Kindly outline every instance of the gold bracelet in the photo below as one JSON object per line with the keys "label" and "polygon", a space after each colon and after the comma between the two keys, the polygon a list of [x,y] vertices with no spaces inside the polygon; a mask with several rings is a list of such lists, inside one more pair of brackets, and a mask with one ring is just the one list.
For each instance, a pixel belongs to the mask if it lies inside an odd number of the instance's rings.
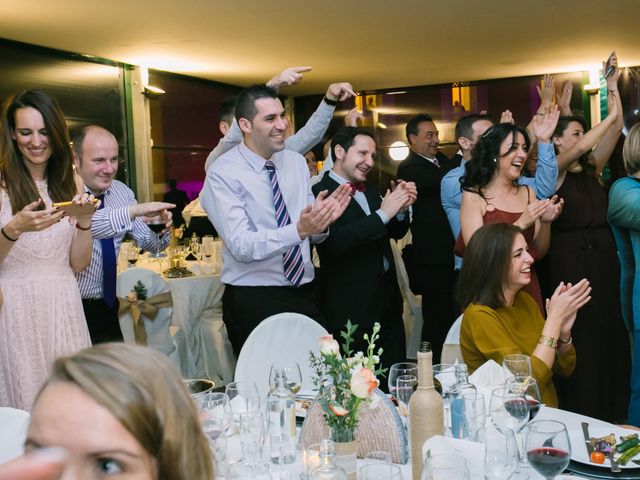
{"label": "gold bracelet", "polygon": [[544,336],[546,335],[541,335],[538,341],[538,344],[544,345],[554,349],[557,348],[558,339],[552,337]]}

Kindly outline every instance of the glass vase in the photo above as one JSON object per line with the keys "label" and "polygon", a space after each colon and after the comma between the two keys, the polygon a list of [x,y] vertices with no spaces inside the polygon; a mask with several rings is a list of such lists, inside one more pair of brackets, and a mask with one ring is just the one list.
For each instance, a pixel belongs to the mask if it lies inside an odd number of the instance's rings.
{"label": "glass vase", "polygon": [[348,480],[355,480],[357,476],[357,442],[355,434],[355,429],[335,428],[331,428],[331,439],[334,443],[336,456],[336,465],[343,469],[347,475]]}

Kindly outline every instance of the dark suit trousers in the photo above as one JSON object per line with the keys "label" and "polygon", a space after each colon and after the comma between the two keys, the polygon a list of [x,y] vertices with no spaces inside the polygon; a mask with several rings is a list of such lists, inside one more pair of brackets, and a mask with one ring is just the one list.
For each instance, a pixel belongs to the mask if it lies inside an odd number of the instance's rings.
{"label": "dark suit trousers", "polygon": [[313,319],[324,326],[324,319],[313,299],[314,292],[312,283],[308,283],[297,288],[280,286],[242,286],[226,285],[222,300],[223,304],[223,319],[236,359],[244,343],[255,327],[263,320],[268,317],[279,313],[288,312],[300,313]]}
{"label": "dark suit trousers", "polygon": [[434,365],[440,362],[443,344],[449,330],[459,313],[455,311],[453,292],[454,288],[455,272],[451,266],[428,265],[416,265],[417,275],[423,281],[422,306],[423,325],[422,332],[422,340],[431,342]]}
{"label": "dark suit trousers", "polygon": [[109,342],[123,342],[123,336],[120,327],[118,315],[119,302],[117,298],[112,307],[107,306],[103,299],[82,299],[83,308],[92,343],[95,344]]}

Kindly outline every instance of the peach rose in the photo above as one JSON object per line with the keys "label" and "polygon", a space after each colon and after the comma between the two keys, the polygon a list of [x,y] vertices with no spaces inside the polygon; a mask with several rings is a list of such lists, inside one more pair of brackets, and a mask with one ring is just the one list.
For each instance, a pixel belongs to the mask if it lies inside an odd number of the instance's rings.
{"label": "peach rose", "polygon": [[379,383],[372,371],[366,368],[358,368],[352,375],[350,383],[350,387],[352,394],[359,398],[365,399],[368,398],[373,390],[378,387]]}
{"label": "peach rose", "polygon": [[336,416],[340,417],[345,416],[348,412],[346,409],[336,404],[329,404],[329,408]]}
{"label": "peach rose", "polygon": [[327,355],[339,356],[339,345],[337,341],[333,337],[333,335],[327,335],[320,337],[319,341],[320,345],[320,353]]}

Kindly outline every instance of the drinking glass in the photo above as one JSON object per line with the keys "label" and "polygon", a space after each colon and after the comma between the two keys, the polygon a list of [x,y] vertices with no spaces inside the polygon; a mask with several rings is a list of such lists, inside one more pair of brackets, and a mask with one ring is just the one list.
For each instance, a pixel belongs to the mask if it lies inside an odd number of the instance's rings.
{"label": "drinking glass", "polygon": [[252,411],[246,413],[240,414],[240,439],[245,461],[253,470],[261,463],[265,437],[265,426],[262,413],[258,411]]}
{"label": "drinking glass", "polygon": [[500,431],[491,425],[488,425],[484,431],[483,443],[485,444],[484,469],[484,478],[487,480],[505,480],[510,478],[516,471],[518,467],[519,455],[516,441],[514,433],[509,430]]}
{"label": "drinking glass", "polygon": [[360,468],[358,478],[361,480],[402,480],[402,472],[399,466],[389,463],[369,463]]}
{"label": "drinking glass", "polygon": [[392,457],[390,452],[384,451],[372,451],[365,454],[364,458],[365,464],[384,463],[392,463]]}
{"label": "drinking glass", "polygon": [[541,397],[537,382],[535,378],[529,376],[527,377],[514,377],[510,378],[505,381],[505,386],[511,390],[512,392],[524,395],[527,402],[527,406],[529,411],[529,421],[533,420],[539,411],[541,406]]}
{"label": "drinking glass", "polygon": [[450,395],[453,386],[457,383],[456,370],[454,365],[448,364],[437,364],[433,366],[434,386],[436,390],[443,398],[444,434],[449,437],[451,433]]}
{"label": "drinking glass", "polygon": [[408,416],[409,412],[409,401],[417,386],[417,377],[413,375],[402,375],[397,378],[397,386],[396,395],[400,408],[401,415]]}
{"label": "drinking glass", "polygon": [[150,255],[153,258],[160,258],[167,257],[165,253],[161,251],[161,244],[160,237],[161,233],[166,227],[162,217],[158,215],[154,217],[147,221],[148,226],[156,235],[156,243],[155,252]]}
{"label": "drinking glass", "polygon": [[461,455],[446,453],[448,454],[442,454],[428,455],[425,460],[421,477],[421,480],[470,480],[470,472],[466,461]]}
{"label": "drinking glass", "polygon": [[202,238],[201,253],[205,258],[207,262],[210,262],[215,252],[215,248],[213,236],[204,236]]}
{"label": "drinking glass", "polygon": [[225,429],[224,420],[222,419],[211,416],[201,415],[201,423],[203,431],[208,440],[209,446],[213,459],[216,472],[220,475],[224,470],[226,465],[227,455],[227,438],[225,434]]}
{"label": "drinking glass", "polygon": [[[229,421],[233,423],[235,429],[239,430],[240,426],[240,416],[243,414],[259,412],[261,408],[260,395],[256,383],[252,381],[230,382],[225,388],[225,392],[229,400],[224,407],[226,410]],[[230,434],[235,433],[231,430]]]}
{"label": "drinking glass", "polygon": [[200,238],[196,236],[197,237],[192,237],[190,243],[189,247],[191,252],[194,256],[196,258],[196,262],[200,260],[201,247]]}
{"label": "drinking glass", "polygon": [[226,393],[218,392],[209,392],[197,398],[201,418],[210,418],[223,423],[225,430],[229,428],[228,407],[229,399]]}
{"label": "drinking glass", "polygon": [[514,393],[508,387],[502,386],[492,391],[489,409],[490,418],[495,427],[501,431],[510,430],[517,433],[529,419],[529,411],[526,400],[523,394]]}
{"label": "drinking glass", "polygon": [[320,466],[320,443],[308,445],[304,450],[303,455],[303,463],[305,476],[306,480],[311,478],[311,474],[314,470]]}
{"label": "drinking glass", "polygon": [[485,425],[486,417],[485,399],[483,395],[475,392],[465,392],[462,396],[452,400],[452,437],[473,441],[478,441],[480,435]]}
{"label": "drinking glass", "polygon": [[129,267],[134,267],[137,262],[139,258],[139,249],[137,245],[130,243],[127,247],[126,252],[125,250],[126,255],[126,259]]}
{"label": "drinking glass", "polygon": [[502,364],[503,368],[507,377],[530,377],[532,374],[531,360],[529,355],[521,354],[511,354],[504,356]]}
{"label": "drinking glass", "polygon": [[276,362],[271,365],[269,376],[269,384],[272,391],[275,387],[275,372],[280,369],[283,370],[286,378],[286,387],[292,391],[295,396],[300,391],[302,384],[302,379],[300,367],[298,363],[294,361],[289,362]]}
{"label": "drinking glass", "polygon": [[571,456],[571,448],[569,438],[566,427],[563,423],[550,420],[538,420],[530,423],[527,427],[525,442],[525,449],[527,453],[527,458],[529,463],[537,472],[548,480],[553,479],[568,466]]}
{"label": "drinking glass", "polygon": [[390,367],[388,377],[388,387],[390,395],[396,396],[397,382],[397,377],[404,375],[414,375],[417,379],[418,373],[418,368],[417,364],[409,362],[403,362],[394,364]]}

